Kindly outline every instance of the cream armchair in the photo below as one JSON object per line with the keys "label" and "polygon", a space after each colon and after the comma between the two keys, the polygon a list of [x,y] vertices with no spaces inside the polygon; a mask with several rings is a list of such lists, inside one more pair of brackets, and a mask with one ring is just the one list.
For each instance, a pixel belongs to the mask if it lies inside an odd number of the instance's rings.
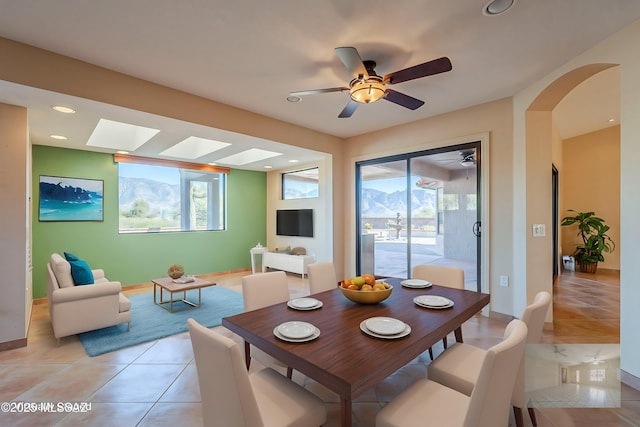
{"label": "cream armchair", "polygon": [[60,255],[54,252],[47,266],[47,276],[48,298],[50,317],[56,339],[63,337],[119,324],[131,322],[130,311],[131,303],[121,292],[122,288],[120,282],[110,282],[104,275],[104,271],[100,269],[92,270],[95,283],[91,285],[75,286],[72,277],[70,264]]}

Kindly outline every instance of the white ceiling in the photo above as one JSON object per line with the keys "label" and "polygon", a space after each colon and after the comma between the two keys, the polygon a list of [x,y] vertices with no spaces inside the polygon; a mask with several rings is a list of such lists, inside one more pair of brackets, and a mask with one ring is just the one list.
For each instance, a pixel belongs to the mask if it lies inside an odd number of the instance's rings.
{"label": "white ceiling", "polygon": [[540,359],[557,363],[564,366],[572,366],[592,362],[595,357],[601,361],[620,359],[620,348],[619,344],[528,344],[526,347],[526,354],[528,358]]}
{"label": "white ceiling", "polygon": [[[287,0],[251,1],[195,0],[187,3],[168,0],[111,0],[107,2],[89,2],[81,0],[0,0],[0,36],[9,38],[230,105],[340,137],[350,137],[513,95],[626,25],[640,18],[640,2],[633,0],[518,0],[512,10],[492,18],[481,13],[485,0],[401,0],[391,3],[378,0],[332,0],[298,3]],[[29,107],[31,132],[35,144],[51,144],[49,133],[74,133],[66,143],[54,145],[82,148],[100,117],[162,129],[158,136],[132,154],[153,156],[190,135],[230,142],[235,145],[283,152],[283,166],[294,156],[303,162],[316,160],[319,153],[137,112],[0,82],[0,101]],[[451,58],[453,71],[396,85],[392,88],[427,102],[415,112],[384,100],[359,107],[350,120],[336,117],[348,101],[348,93],[330,93],[303,97],[303,102],[291,103],[284,100],[290,91],[346,86],[351,77],[333,51],[338,46],[355,46],[363,59],[374,59],[378,64],[376,71],[382,75],[443,56]],[[605,77],[618,79],[614,72],[599,76],[602,83],[590,85],[598,92],[588,104],[580,99],[554,118],[564,138],[611,125],[598,125],[615,116],[619,101]],[[71,104],[79,114],[63,118],[49,109],[53,103]],[[197,162],[215,161],[215,155],[208,155]],[[234,152],[222,150],[218,154],[230,155]]]}

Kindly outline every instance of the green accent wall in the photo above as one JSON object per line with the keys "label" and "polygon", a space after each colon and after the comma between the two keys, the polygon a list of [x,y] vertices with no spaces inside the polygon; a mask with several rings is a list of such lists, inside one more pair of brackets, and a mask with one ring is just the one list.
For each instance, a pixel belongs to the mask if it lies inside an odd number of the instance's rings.
{"label": "green accent wall", "polygon": [[[175,263],[183,265],[187,274],[199,274],[249,268],[251,263],[249,251],[258,241],[266,242],[266,173],[232,169],[227,180],[227,229],[223,231],[208,231],[140,234],[118,234],[118,165],[109,154],[34,145],[32,154],[33,206],[32,220],[33,298],[46,297],[46,265],[52,252],[70,252],[87,261],[92,268],[103,268],[108,279],[121,282],[123,286],[147,282],[154,278],[165,276],[168,267]],[[95,179],[104,180],[104,222],[38,222],[39,175]]]}

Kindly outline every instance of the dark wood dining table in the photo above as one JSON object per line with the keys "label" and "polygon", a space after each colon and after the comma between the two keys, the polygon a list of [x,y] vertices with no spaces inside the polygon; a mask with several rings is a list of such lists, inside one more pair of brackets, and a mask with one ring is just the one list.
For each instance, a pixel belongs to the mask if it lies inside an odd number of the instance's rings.
{"label": "dark wood dining table", "polygon": [[[352,400],[368,389],[377,384],[424,352],[477,313],[491,301],[488,294],[448,288],[435,285],[428,288],[412,289],[401,286],[401,279],[387,278],[387,282],[394,286],[389,298],[379,304],[365,305],[355,303],[347,299],[338,288],[312,295],[324,304],[320,309],[302,311],[293,309],[282,303],[222,319],[222,325],[265,352],[338,394],[341,406],[341,425],[347,427],[352,425]],[[361,331],[360,323],[369,318],[379,316],[400,319],[411,327],[411,333],[403,338],[391,339],[375,338]],[[281,340],[274,335],[274,328],[287,321],[303,321],[315,325],[320,331],[320,336],[310,342],[292,343]],[[431,309],[418,306],[412,300],[419,295],[435,295],[447,297],[454,302],[453,307],[445,309]]]}

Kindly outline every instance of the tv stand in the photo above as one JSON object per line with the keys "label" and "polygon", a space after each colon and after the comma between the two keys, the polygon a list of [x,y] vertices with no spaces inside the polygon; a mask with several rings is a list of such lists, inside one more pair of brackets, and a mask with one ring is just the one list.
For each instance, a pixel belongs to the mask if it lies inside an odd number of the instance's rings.
{"label": "tv stand", "polygon": [[295,255],[273,252],[266,252],[263,256],[263,263],[265,268],[270,268],[300,274],[304,278],[307,273],[307,265],[314,262],[314,257],[309,255]]}

